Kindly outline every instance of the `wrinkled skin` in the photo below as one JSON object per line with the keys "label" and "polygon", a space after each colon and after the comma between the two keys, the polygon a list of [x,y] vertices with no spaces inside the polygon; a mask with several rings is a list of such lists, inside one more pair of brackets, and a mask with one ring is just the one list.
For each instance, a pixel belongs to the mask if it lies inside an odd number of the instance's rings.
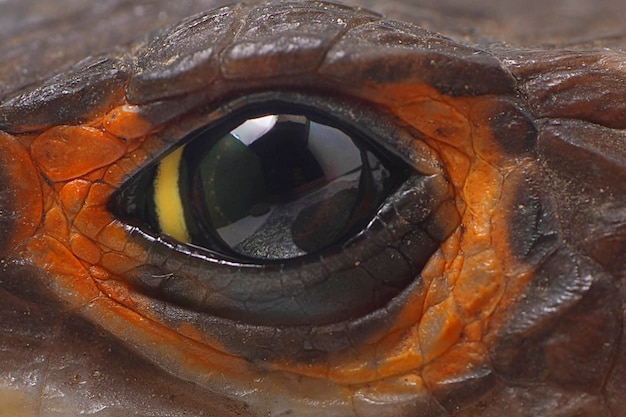
{"label": "wrinkled skin", "polygon": [[[0,1],[0,259],[0,417],[11,416],[407,416],[626,416],[626,255],[626,33],[623,27],[624,6],[619,1],[535,2],[458,1],[351,2],[445,35],[447,39],[404,23],[388,23],[370,12],[316,5],[306,6],[299,26],[267,24],[268,32],[245,32],[246,23],[253,27],[286,9],[279,7],[222,9],[225,23],[213,22],[166,45],[167,27],[195,13],[227,4],[221,1],[143,2],[110,1],[88,8],[83,1],[30,2]],[[255,101],[279,100],[313,105],[365,124],[388,147],[433,180],[426,192],[451,197],[422,219],[398,196],[379,217],[386,221],[352,245],[327,256],[327,268],[354,271],[352,263],[375,259],[378,270],[394,275],[406,261],[413,268],[411,237],[441,235],[440,247],[414,275],[416,279],[382,309],[337,323],[287,326],[242,316],[215,317],[184,299],[187,294],[148,291],[133,279],[168,275],[193,276],[208,270],[254,285],[254,275],[207,264],[205,257],[171,253],[174,246],[142,237],[111,216],[106,201],[123,180],[168,150],[189,132]],[[271,42],[304,33],[320,43],[295,42],[288,55],[271,55],[285,44]],[[315,271],[314,263],[264,271],[269,277]],[[226,57],[220,60],[194,53],[214,46]],[[253,42],[250,54],[236,52],[246,42]],[[179,54],[197,65],[176,65]],[[378,253],[402,253],[404,262]],[[266,56],[257,52],[272,43]]]}

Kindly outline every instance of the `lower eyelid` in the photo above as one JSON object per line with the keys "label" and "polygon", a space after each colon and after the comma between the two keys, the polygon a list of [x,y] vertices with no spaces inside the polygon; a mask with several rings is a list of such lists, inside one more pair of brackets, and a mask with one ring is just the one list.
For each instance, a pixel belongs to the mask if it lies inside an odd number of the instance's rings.
{"label": "lower eyelid", "polygon": [[[202,256],[177,253],[150,240],[151,250],[147,263],[155,266],[142,266],[128,272],[127,279],[137,290],[197,311],[250,323],[283,325],[306,324],[313,325],[328,322],[336,322],[357,318],[375,309],[384,307],[389,300],[416,278],[429,256],[456,226],[453,220],[446,227],[433,220],[439,217],[435,212],[451,206],[442,203],[450,196],[440,192],[441,200],[434,200],[428,192],[438,182],[435,177],[416,178],[399,191],[381,210],[378,216],[362,235],[336,251],[322,254],[320,260],[294,261],[279,267],[234,267],[207,263]],[[391,256],[397,258],[394,262],[404,266],[402,274],[388,281],[380,281],[377,264],[384,263],[385,247],[389,248]],[[419,211],[405,209],[415,205],[422,207]],[[458,216],[448,210],[442,217]]]}

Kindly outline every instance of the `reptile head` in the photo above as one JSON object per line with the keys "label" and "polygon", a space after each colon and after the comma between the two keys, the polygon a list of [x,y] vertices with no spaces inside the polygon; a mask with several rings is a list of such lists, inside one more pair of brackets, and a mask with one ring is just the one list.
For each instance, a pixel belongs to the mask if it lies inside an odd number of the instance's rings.
{"label": "reptile head", "polygon": [[[44,337],[30,336],[38,346],[50,340],[49,355],[29,366],[57,369],[27,388],[19,377],[0,391],[22,415],[39,415],[27,404],[61,405],[78,414],[94,412],[92,395],[101,390],[101,407],[115,417],[135,408],[221,415],[382,416],[517,415],[551,415],[556,403],[562,415],[619,414],[625,407],[623,328],[626,231],[626,120],[621,52],[514,52],[507,49],[480,50],[408,24],[389,20],[364,10],[322,2],[287,2],[256,5],[234,5],[195,15],[118,51],[83,60],[70,70],[7,98],[0,106],[2,298],[14,313],[34,309],[45,325]],[[79,372],[61,365],[63,337],[83,339],[67,354],[84,358]],[[594,82],[612,86],[613,93],[597,94],[586,86]],[[264,122],[249,135],[238,129]],[[20,364],[9,358],[6,366],[16,372]],[[73,372],[78,376],[74,387],[66,379]],[[583,64],[592,71],[571,70]],[[12,349],[22,340],[9,338]],[[58,388],[63,398],[48,394]]]}

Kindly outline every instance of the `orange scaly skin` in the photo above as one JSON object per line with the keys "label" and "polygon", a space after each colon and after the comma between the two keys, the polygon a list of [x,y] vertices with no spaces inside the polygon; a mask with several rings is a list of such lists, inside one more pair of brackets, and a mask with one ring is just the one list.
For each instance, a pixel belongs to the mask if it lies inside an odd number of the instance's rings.
{"label": "orange scaly skin", "polygon": [[[348,401],[354,389],[365,386],[383,396],[388,386],[418,393],[447,380],[462,377],[469,367],[480,366],[486,361],[489,340],[484,333],[494,326],[490,320],[496,309],[503,309],[501,299],[513,300],[522,288],[530,268],[509,255],[506,212],[501,208],[504,183],[516,179],[515,172],[533,164],[531,160],[511,161],[501,154],[488,129],[490,97],[456,99],[442,95],[426,85],[375,86],[368,99],[390,107],[395,114],[424,135],[422,146],[429,146],[446,167],[455,191],[457,208],[462,215],[462,227],[447,239],[422,272],[423,285],[416,289],[391,328],[349,353],[339,352],[330,356],[328,362],[316,365],[286,362],[264,363],[261,368],[280,374],[284,372],[333,382],[339,386],[352,387],[338,393],[341,400]],[[14,167],[21,170],[18,183],[34,191],[18,195],[26,222],[13,233],[19,257],[30,260],[47,272],[53,281],[49,285],[72,309],[134,346],[141,346],[150,356],[165,357],[184,373],[210,375],[216,372],[243,379],[262,371],[242,358],[229,354],[219,341],[209,339],[185,323],[173,329],[160,322],[148,304],[125,283],[124,273],[145,262],[147,255],[142,247],[134,243],[124,226],[109,213],[106,203],[123,180],[156,151],[145,146],[151,133],[161,126],[152,126],[126,103],[110,110],[104,117],[76,126],[55,126],[36,136],[4,136],[4,143],[15,148],[11,159],[21,156],[27,163]],[[264,377],[267,383],[273,380],[271,372]],[[477,107],[483,119],[476,117]],[[6,162],[9,152],[2,152]]]}

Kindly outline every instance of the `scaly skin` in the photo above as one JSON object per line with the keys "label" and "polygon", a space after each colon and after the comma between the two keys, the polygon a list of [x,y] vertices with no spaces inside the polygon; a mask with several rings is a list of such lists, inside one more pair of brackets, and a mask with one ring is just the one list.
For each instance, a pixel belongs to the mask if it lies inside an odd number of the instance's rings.
{"label": "scaly skin", "polygon": [[[577,416],[623,416],[626,412],[625,290],[626,261],[626,85],[620,32],[593,45],[595,27],[567,50],[538,45],[564,39],[549,31],[542,39],[514,30],[476,29],[473,40],[503,39],[517,46],[495,43],[478,49],[466,38],[468,23],[459,15],[441,29],[458,41],[360,9],[313,1],[230,6],[182,20],[168,28],[122,2],[112,2],[108,13],[78,8],[85,21],[56,19],[59,33],[105,17],[136,16],[137,28],[121,30],[109,40],[92,36],[76,47],[37,56],[31,73],[15,71],[20,56],[9,51],[37,51],[41,45],[7,25],[0,110],[0,261],[0,416],[267,416]],[[310,106],[359,125],[429,180],[410,183],[389,198],[363,236],[320,257],[259,268],[220,262],[165,238],[154,240],[111,214],[109,199],[125,180],[172,149],[190,132],[250,105],[277,101]],[[311,293],[329,286],[332,291],[318,303],[322,310],[343,301],[337,281],[392,277],[408,271],[414,278],[383,308],[335,321],[284,324],[264,318],[262,312],[293,299],[305,307]],[[170,24],[208,4],[189,2],[161,16]],[[442,242],[422,265],[416,243],[427,239]],[[380,6],[387,12],[420,16],[420,9],[392,3]],[[421,22],[431,27],[451,5],[443,2]],[[158,28],[157,32],[128,44],[139,33]]]}

